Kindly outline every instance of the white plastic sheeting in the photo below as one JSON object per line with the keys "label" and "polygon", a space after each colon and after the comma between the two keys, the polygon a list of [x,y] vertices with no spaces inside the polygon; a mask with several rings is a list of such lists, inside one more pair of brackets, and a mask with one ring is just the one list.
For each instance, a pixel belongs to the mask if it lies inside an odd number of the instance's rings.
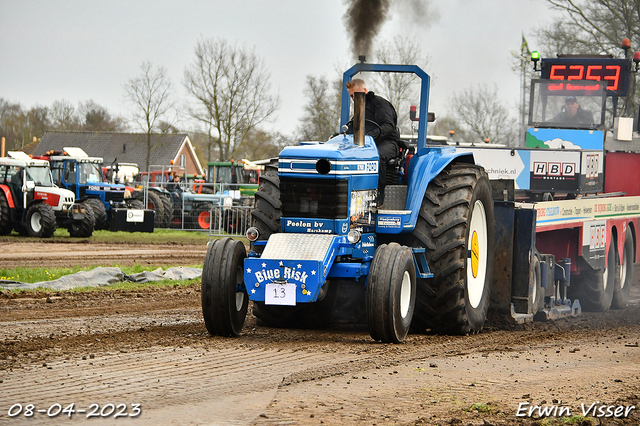
{"label": "white plastic sheeting", "polygon": [[57,290],[68,290],[73,288],[86,287],[98,287],[126,281],[141,283],[168,279],[173,280],[188,280],[198,278],[202,275],[202,269],[198,268],[182,267],[175,267],[169,268],[165,271],[161,268],[151,271],[146,271],[130,275],[125,274],[119,267],[98,267],[92,270],[80,272],[62,277],[56,280],[33,283],[24,283],[16,281],[0,280],[0,288],[9,289],[26,289],[47,288]]}

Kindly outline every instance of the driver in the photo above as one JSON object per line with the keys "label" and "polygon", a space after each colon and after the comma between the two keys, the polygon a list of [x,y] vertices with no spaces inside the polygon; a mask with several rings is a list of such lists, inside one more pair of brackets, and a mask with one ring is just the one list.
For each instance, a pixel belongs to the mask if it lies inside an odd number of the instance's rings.
{"label": "driver", "polygon": [[[367,90],[365,83],[362,79],[354,79],[346,83],[346,87],[352,100],[355,92],[363,92],[366,94],[365,99],[365,133],[371,135],[374,139],[378,149],[380,159],[379,164],[378,200],[377,201],[378,208],[381,208],[384,201],[384,192],[386,180],[386,166],[389,161],[399,157],[399,134],[397,128],[397,114],[392,104],[385,99]],[[368,122],[370,121],[377,124],[377,126]]]}
{"label": "driver", "polygon": [[562,111],[554,117],[553,122],[561,122],[567,124],[589,124],[593,123],[593,115],[591,111],[585,110],[580,106],[575,96],[567,96],[565,100],[565,104]]}

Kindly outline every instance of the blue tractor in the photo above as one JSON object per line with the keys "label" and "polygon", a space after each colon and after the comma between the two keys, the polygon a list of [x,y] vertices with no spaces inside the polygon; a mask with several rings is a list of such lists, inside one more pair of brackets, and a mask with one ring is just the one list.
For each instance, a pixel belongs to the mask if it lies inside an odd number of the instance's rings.
{"label": "blue tractor", "polygon": [[[409,330],[464,334],[482,329],[490,302],[494,246],[494,211],[491,185],[484,169],[476,165],[471,154],[458,152],[450,146],[427,146],[427,118],[430,77],[417,66],[362,63],[355,65],[344,73],[341,116],[342,133],[325,142],[309,142],[287,147],[280,153],[277,166],[268,166],[261,176],[252,218],[253,225],[247,232],[251,247],[248,254],[242,241],[223,238],[210,244],[204,264],[202,283],[202,308],[206,327],[211,335],[236,336],[242,329],[250,300],[259,323],[267,326],[299,328],[321,325],[330,320],[336,310],[351,313],[361,309],[372,338],[378,341],[400,343],[405,339]],[[350,114],[350,99],[344,84],[360,72],[413,73],[421,79],[417,145],[412,150],[403,150],[401,161],[389,165],[384,207],[380,210],[376,204],[379,156],[373,137],[364,134],[364,96],[355,96],[353,135],[345,131]]]}
{"label": "blue tractor", "polygon": [[116,231],[121,230],[141,230],[145,232],[153,232],[153,225],[148,222],[153,222],[153,215],[150,211],[146,210],[140,201],[125,199],[125,186],[121,184],[114,184],[106,182],[102,172],[103,159],[99,157],[89,157],[81,148],[73,147],[65,147],[63,151],[51,151],[41,158],[46,159],[50,162],[52,175],[55,183],[59,186],[74,192],[76,199],[90,205],[94,213],[96,230],[109,229]]}

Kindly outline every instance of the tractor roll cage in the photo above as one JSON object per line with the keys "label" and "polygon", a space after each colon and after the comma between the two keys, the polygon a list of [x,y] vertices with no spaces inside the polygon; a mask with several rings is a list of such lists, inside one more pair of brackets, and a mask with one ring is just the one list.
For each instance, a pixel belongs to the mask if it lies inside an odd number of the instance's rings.
{"label": "tractor roll cage", "polygon": [[355,74],[362,72],[377,72],[400,73],[413,73],[421,79],[420,99],[418,123],[417,154],[422,156],[427,150],[427,137],[428,104],[430,81],[430,76],[416,65],[371,64],[361,62],[356,64],[343,73],[341,115],[340,128],[349,121],[350,109],[350,97],[346,88],[346,83],[352,79]]}

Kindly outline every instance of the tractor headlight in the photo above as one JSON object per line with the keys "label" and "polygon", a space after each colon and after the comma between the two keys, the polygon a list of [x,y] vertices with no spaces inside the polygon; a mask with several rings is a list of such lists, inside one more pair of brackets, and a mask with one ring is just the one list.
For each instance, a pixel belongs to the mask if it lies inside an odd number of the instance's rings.
{"label": "tractor headlight", "polygon": [[361,239],[361,232],[357,230],[353,229],[355,230],[350,230],[347,235],[347,239],[350,243],[355,244],[357,244]]}
{"label": "tractor headlight", "polygon": [[248,240],[252,242],[257,240],[259,237],[259,232],[257,228],[255,227],[251,227],[246,230],[245,234]]}

